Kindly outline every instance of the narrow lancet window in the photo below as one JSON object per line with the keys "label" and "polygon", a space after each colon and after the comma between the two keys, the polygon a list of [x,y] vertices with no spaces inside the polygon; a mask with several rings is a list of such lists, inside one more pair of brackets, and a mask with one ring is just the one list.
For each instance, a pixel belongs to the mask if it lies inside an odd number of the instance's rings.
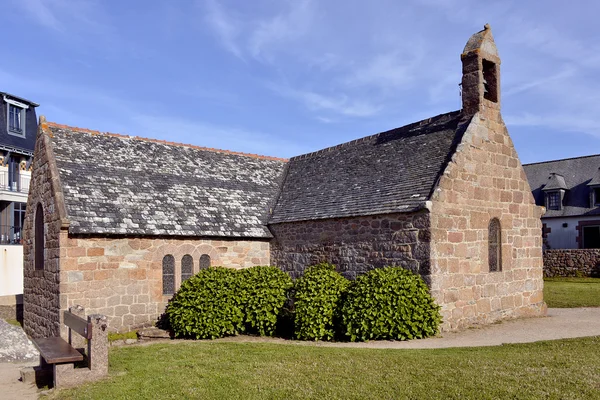
{"label": "narrow lancet window", "polygon": [[44,213],[42,205],[38,204],[35,213],[34,232],[34,264],[36,270],[44,270],[44,249],[45,245],[44,224]]}
{"label": "narrow lancet window", "polygon": [[175,284],[175,260],[174,256],[170,255],[167,255],[163,257],[162,265],[163,291],[163,295],[170,295],[174,294]]}
{"label": "narrow lancet window", "polygon": [[502,258],[501,235],[501,227],[499,219],[494,218],[489,222],[488,237],[488,254],[489,272],[497,272],[502,270]]}
{"label": "narrow lancet window", "polygon": [[209,268],[211,265],[211,259],[209,255],[207,254],[203,254],[200,258],[200,262],[199,266],[201,270]]}
{"label": "narrow lancet window", "polygon": [[191,255],[187,254],[182,257],[181,266],[181,281],[182,283],[193,275],[193,259]]}

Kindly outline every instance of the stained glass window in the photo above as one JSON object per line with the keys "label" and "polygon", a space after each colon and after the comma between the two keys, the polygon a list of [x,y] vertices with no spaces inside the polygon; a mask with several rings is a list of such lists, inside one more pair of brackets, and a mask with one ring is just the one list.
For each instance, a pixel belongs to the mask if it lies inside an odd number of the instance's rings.
{"label": "stained glass window", "polygon": [[205,254],[203,254],[200,258],[200,269],[206,269],[210,267],[211,265],[211,259],[209,255]]}
{"label": "stained glass window", "polygon": [[193,275],[193,259],[191,255],[187,254],[182,257],[181,266],[181,282],[183,282],[188,279]]}
{"label": "stained glass window", "polygon": [[162,266],[163,288],[163,295],[170,295],[174,294],[175,284],[175,257],[171,255],[167,255],[163,257]]}

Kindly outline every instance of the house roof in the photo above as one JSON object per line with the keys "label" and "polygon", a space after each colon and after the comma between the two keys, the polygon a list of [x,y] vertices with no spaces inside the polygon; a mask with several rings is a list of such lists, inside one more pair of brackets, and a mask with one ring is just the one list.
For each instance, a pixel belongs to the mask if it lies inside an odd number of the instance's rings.
{"label": "house roof", "polygon": [[550,175],[547,181],[542,190],[544,191],[561,190],[568,190],[568,187],[566,185],[564,177],[562,175],[555,173],[550,173]]}
{"label": "house roof", "polygon": [[269,157],[244,154],[113,134],[106,134],[47,122],[48,135],[51,141],[64,196],[70,232],[80,234],[110,234],[239,237],[267,238],[272,237],[266,225],[270,207],[279,190],[286,160]]}
{"label": "house roof", "polygon": [[437,181],[449,160],[467,124],[459,124],[463,116],[459,111],[455,111],[381,133],[290,159],[283,187],[269,222],[276,223],[316,219],[413,211],[422,207],[430,197]]}
{"label": "house roof", "polygon": [[589,215],[600,215],[600,207],[590,207],[590,182],[597,178],[600,165],[600,154],[588,156],[543,162],[523,165],[537,205],[545,205],[544,190],[552,189],[557,184],[557,180],[553,178],[552,174],[558,174],[564,177],[564,185],[566,190],[561,210],[547,210],[543,217],[559,217]]}

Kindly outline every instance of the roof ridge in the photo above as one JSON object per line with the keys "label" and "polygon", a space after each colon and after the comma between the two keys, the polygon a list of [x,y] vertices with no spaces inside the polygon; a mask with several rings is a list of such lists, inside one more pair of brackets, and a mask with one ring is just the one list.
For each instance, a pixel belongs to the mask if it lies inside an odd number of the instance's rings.
{"label": "roof ridge", "polygon": [[435,119],[439,118],[456,113],[457,115],[460,114],[461,110],[457,110],[445,113],[444,113],[415,122],[411,123],[398,127],[387,130],[374,134],[358,138],[350,141],[335,145],[311,152],[296,156],[290,158],[290,160],[301,160],[313,156],[338,149],[347,146],[351,145],[372,139],[380,135],[393,131],[400,129],[406,128],[412,126],[417,127],[421,125],[431,123]]}
{"label": "roof ridge", "polygon": [[596,157],[600,156],[600,154],[594,154],[592,155],[580,156],[576,157],[572,157],[561,159],[552,160],[536,162],[532,163],[523,164],[523,166],[528,166],[532,165],[549,163],[554,162],[564,161],[587,158]]}
{"label": "roof ridge", "polygon": [[105,132],[61,124],[47,121],[43,124],[58,128],[74,130],[79,132],[86,133],[93,135],[100,135],[126,139],[131,139],[148,142],[188,148],[219,153],[244,156],[260,159],[287,162],[289,159],[249,153],[239,152],[228,150],[206,147],[163,140],[115,133]]}

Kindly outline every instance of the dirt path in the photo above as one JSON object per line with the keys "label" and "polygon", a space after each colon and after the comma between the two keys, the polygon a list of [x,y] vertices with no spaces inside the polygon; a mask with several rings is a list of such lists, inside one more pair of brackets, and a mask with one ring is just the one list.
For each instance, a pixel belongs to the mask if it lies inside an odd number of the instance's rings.
{"label": "dirt path", "polygon": [[[493,346],[508,343],[523,343],[547,340],[593,336],[600,336],[600,308],[576,308],[574,309],[549,309],[547,317],[513,320],[479,328],[453,333],[447,333],[439,337],[404,342],[394,341],[378,341],[362,343],[338,343],[293,341],[273,338],[265,338],[246,336],[240,336],[220,339],[216,341],[231,342],[260,342],[279,343],[291,345],[325,346],[367,348],[416,349],[485,346]],[[0,398],[7,400],[17,399],[21,400],[38,399],[37,389],[32,385],[25,384],[19,381],[19,370],[31,362],[25,364],[21,363],[0,363]],[[166,342],[174,344],[178,341],[166,340]],[[157,342],[151,341],[143,344],[151,344]]]}
{"label": "dirt path", "polygon": [[31,363],[0,363],[0,397],[4,400],[33,400],[38,399],[38,390],[35,385],[22,383],[20,380],[20,369],[31,366]]}

